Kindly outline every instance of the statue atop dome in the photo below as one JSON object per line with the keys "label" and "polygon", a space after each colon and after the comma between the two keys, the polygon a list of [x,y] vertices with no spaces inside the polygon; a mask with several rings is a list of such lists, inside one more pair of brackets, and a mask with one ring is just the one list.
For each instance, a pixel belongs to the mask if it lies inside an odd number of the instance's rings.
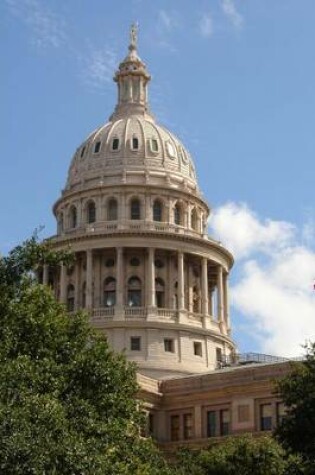
{"label": "statue atop dome", "polygon": [[133,50],[137,49],[138,31],[138,25],[137,23],[133,23],[131,26],[130,31],[130,43],[129,48],[130,50],[134,49]]}

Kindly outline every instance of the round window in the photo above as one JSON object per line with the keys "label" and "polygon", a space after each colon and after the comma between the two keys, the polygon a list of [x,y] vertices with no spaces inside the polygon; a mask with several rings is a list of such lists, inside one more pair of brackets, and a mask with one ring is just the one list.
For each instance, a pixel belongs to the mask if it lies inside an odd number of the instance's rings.
{"label": "round window", "polygon": [[106,258],[105,265],[107,267],[113,267],[115,262],[113,258],[108,258],[107,260]]}
{"label": "round window", "polygon": [[139,258],[135,257],[134,257],[130,259],[130,265],[136,267],[140,265],[140,261]]}
{"label": "round window", "polygon": [[154,263],[155,265],[155,267],[159,268],[163,268],[164,266],[164,264],[162,260],[160,259],[156,259]]}

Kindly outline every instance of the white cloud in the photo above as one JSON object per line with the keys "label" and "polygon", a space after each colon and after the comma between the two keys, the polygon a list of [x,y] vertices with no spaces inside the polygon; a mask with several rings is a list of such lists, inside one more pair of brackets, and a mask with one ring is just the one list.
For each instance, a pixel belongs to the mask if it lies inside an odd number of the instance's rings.
{"label": "white cloud", "polygon": [[244,21],[244,20],[242,16],[238,11],[235,5],[235,4],[234,0],[221,0],[221,7],[223,12],[231,23],[232,23],[234,27],[238,29],[242,28]]}
{"label": "white cloud", "polygon": [[251,254],[252,251],[262,251],[267,252],[275,248],[280,249],[287,245],[294,238],[295,230],[295,226],[289,223],[282,221],[275,221],[268,219],[260,221],[253,211],[248,208],[246,204],[237,204],[230,202],[215,211],[211,219],[211,225],[215,232],[219,240],[224,242],[227,247],[232,251],[236,258],[244,258]]}
{"label": "white cloud", "polygon": [[117,67],[118,62],[115,52],[109,48],[106,48],[102,50],[96,50],[90,47],[90,52],[84,57],[83,61],[82,76],[83,80],[88,86],[98,90],[109,84],[112,80],[115,71]]}
{"label": "white cloud", "polygon": [[212,17],[210,13],[205,13],[202,17],[200,21],[199,26],[200,32],[203,37],[208,37],[212,36],[213,32],[213,22]]}
{"label": "white cloud", "polygon": [[170,31],[177,27],[178,27],[178,20],[175,14],[173,13],[168,12],[164,10],[160,10],[158,13],[158,28],[161,29],[165,30]]}
{"label": "white cloud", "polygon": [[48,46],[57,48],[61,46],[65,43],[67,37],[66,32],[66,25],[64,19],[58,16],[39,0],[4,0],[11,14],[18,18],[29,27],[32,35],[32,42],[37,46],[42,48]]}
{"label": "white cloud", "polygon": [[216,211],[212,224],[215,234],[236,253],[236,270],[239,276],[237,281],[231,288],[232,309],[240,313],[246,321],[245,329],[260,345],[260,351],[269,354],[288,356],[298,355],[302,353],[301,346],[308,340],[315,340],[315,293],[313,286],[315,275],[315,253],[313,249],[301,244],[303,236],[298,234],[296,227],[291,223],[260,218],[244,204],[227,203]]}

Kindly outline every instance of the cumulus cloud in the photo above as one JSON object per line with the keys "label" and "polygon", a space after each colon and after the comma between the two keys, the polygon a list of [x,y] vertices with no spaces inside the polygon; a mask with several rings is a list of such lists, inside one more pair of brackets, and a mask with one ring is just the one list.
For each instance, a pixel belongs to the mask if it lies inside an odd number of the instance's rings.
{"label": "cumulus cloud", "polygon": [[204,13],[200,21],[199,26],[200,34],[204,37],[208,38],[208,37],[212,36],[213,32],[213,22],[212,17],[210,13]]}
{"label": "cumulus cloud", "polygon": [[63,45],[67,39],[65,22],[63,18],[58,16],[43,3],[39,0],[4,0],[11,14],[18,18],[30,29],[32,36],[32,42],[39,47],[52,47],[57,48]]}
{"label": "cumulus cloud", "polygon": [[238,29],[242,28],[244,21],[243,17],[242,16],[238,11],[235,4],[234,0],[221,0],[221,7],[224,14],[227,18],[233,25],[234,27]]}
{"label": "cumulus cloud", "polygon": [[260,346],[259,350],[265,353],[286,356],[295,356],[302,353],[301,345],[310,340],[315,341],[315,293],[313,287],[315,272],[315,251],[303,243],[303,230],[299,233],[298,229],[291,223],[260,218],[244,204],[228,203],[217,210],[212,221],[212,227],[216,236],[235,253],[236,261],[237,280],[231,289],[231,296],[232,308],[241,315],[245,322],[245,331],[253,336]]}

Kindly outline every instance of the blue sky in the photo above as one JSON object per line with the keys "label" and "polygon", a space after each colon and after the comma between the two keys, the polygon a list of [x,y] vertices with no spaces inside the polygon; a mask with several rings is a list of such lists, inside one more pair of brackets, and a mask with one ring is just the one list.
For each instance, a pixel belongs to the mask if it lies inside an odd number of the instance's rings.
{"label": "blue sky", "polygon": [[312,288],[315,272],[315,205],[314,201],[315,111],[315,28],[315,0],[154,0],[107,1],[95,0],[3,0],[0,6],[1,100],[2,166],[0,177],[0,206],[1,218],[0,251],[4,253],[31,234],[36,227],[44,225],[43,238],[56,232],[51,207],[64,185],[68,166],[74,150],[92,130],[107,120],[115,105],[116,91],[112,76],[118,63],[126,53],[129,26],[134,20],[140,23],[139,51],[153,77],[150,89],[151,105],[157,119],[181,138],[194,157],[201,187],[214,212],[210,231],[235,251],[236,263],[231,277],[232,309],[235,336],[241,351],[261,351],[278,354],[297,354],[306,338],[315,339],[315,293]]}

